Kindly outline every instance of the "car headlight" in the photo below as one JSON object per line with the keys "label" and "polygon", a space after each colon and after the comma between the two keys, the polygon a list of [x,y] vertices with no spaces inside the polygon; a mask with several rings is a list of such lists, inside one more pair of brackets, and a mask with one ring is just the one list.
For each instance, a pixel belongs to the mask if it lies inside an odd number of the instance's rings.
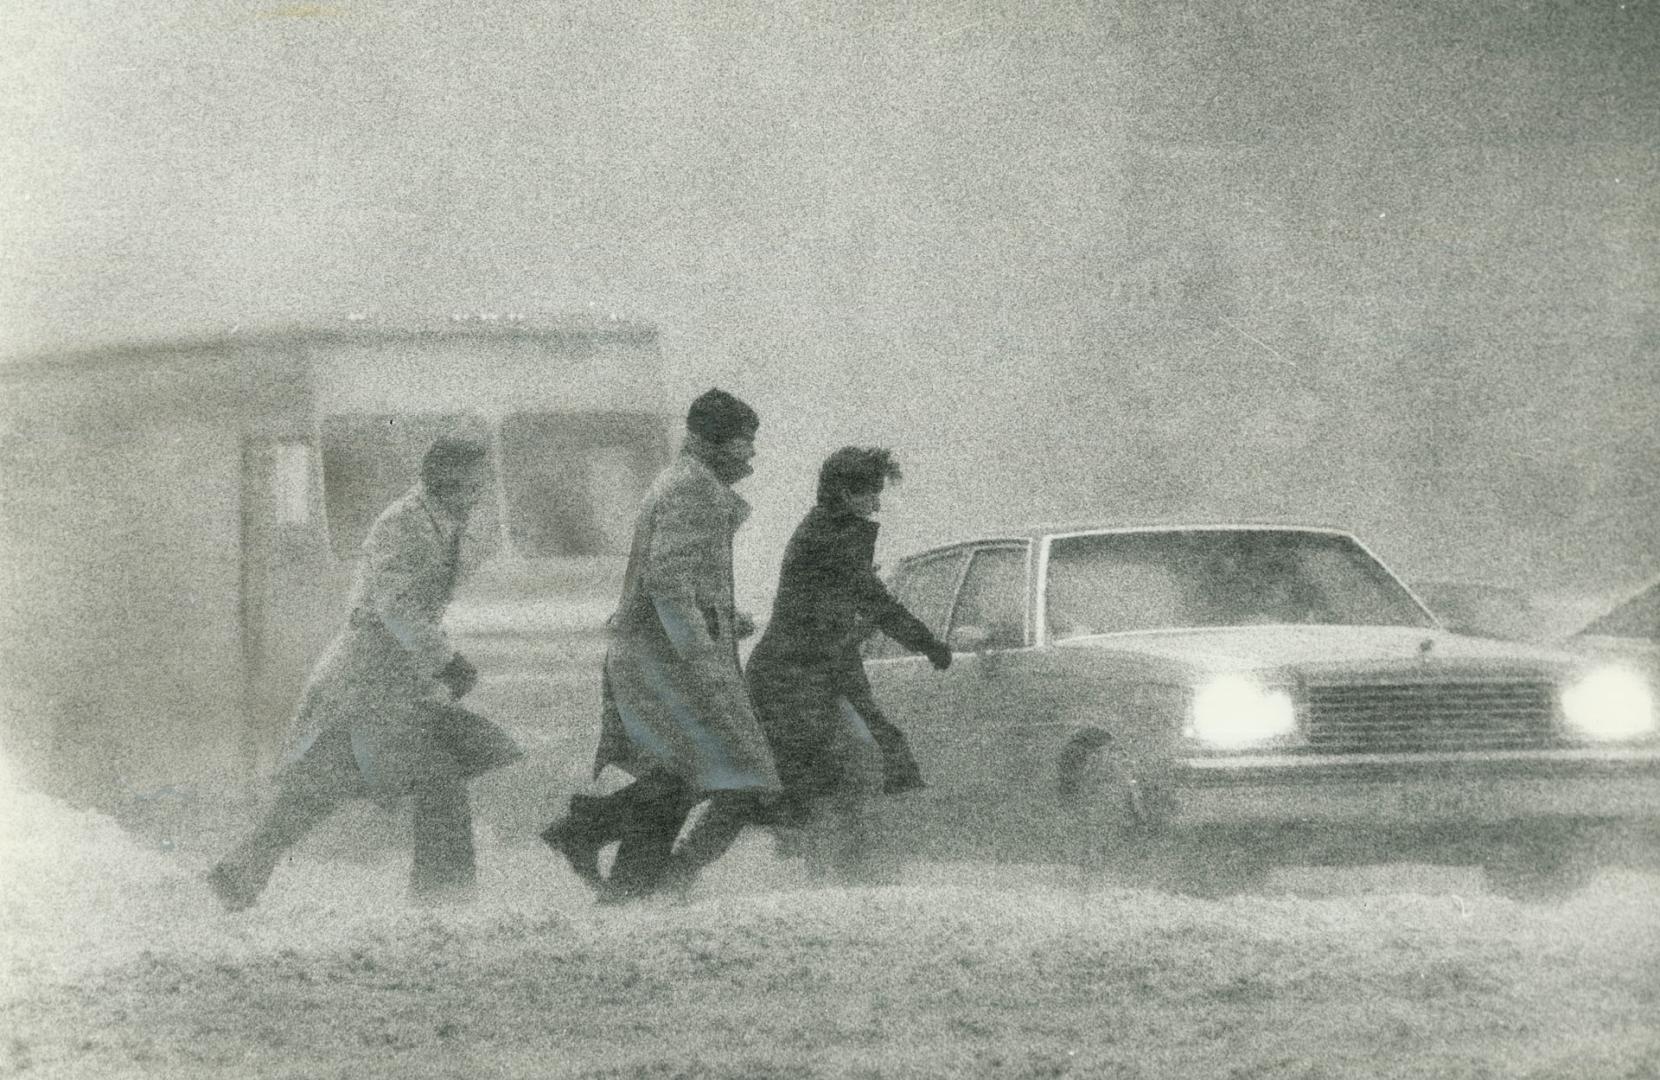
{"label": "car headlight", "polygon": [[1633,739],[1653,733],[1656,728],[1655,704],[1652,692],[1645,679],[1633,671],[1618,667],[1605,667],[1594,670],[1563,689],[1561,699],[1564,718],[1575,733],[1591,739],[1609,741]]}
{"label": "car headlight", "polygon": [[1239,676],[1222,676],[1202,685],[1195,691],[1184,735],[1219,748],[1240,748],[1284,738],[1296,732],[1295,708],[1288,692],[1266,688],[1247,678]]}

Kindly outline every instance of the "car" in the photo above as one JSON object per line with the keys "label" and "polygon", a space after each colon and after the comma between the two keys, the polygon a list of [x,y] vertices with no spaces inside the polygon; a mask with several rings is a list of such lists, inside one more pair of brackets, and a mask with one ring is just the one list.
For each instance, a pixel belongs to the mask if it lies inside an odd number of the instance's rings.
{"label": "car", "polygon": [[1352,533],[1327,527],[1228,525],[1044,528],[953,542],[903,558],[890,576],[891,592],[951,646],[955,662],[943,673],[884,638],[866,640],[865,664],[877,701],[908,736],[929,788],[892,801],[890,829],[905,856],[987,850],[1019,858],[1064,857],[1106,874],[1203,892],[1258,887],[1274,867],[1409,861],[1483,866],[1495,891],[1519,897],[1571,893],[1621,843],[1647,843],[1660,816],[1660,749],[1653,687],[1639,670],[1603,657],[1449,631]]}

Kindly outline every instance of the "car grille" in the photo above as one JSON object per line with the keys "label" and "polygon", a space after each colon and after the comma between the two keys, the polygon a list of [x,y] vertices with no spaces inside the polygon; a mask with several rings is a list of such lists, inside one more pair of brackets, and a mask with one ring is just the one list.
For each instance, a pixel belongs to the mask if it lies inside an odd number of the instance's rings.
{"label": "car grille", "polygon": [[1545,748],[1556,744],[1554,686],[1539,682],[1465,681],[1316,686],[1305,689],[1303,713],[1309,748],[1317,752],[1399,752]]}

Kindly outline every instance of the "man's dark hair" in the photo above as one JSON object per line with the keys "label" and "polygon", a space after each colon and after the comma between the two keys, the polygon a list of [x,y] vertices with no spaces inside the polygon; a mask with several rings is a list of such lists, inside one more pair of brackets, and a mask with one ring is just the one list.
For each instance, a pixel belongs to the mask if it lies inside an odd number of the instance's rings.
{"label": "man's dark hair", "polygon": [[821,504],[832,504],[840,497],[880,491],[887,480],[901,480],[902,473],[890,450],[884,447],[842,447],[829,456],[822,465],[818,476],[817,501]]}
{"label": "man's dark hair", "polygon": [[466,437],[444,436],[436,440],[425,453],[421,465],[421,483],[428,492],[441,495],[454,489],[456,477],[486,460],[488,456],[488,448],[484,443]]}
{"label": "man's dark hair", "polygon": [[688,431],[711,443],[718,443],[734,437],[753,438],[760,425],[759,417],[753,408],[735,396],[716,388],[707,391],[692,402],[687,415],[686,424]]}

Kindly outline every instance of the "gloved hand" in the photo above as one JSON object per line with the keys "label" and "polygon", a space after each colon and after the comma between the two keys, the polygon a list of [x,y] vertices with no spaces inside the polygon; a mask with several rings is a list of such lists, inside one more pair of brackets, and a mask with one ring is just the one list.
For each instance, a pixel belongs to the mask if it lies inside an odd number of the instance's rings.
{"label": "gloved hand", "polygon": [[438,680],[447,686],[455,700],[461,699],[475,686],[478,678],[478,671],[474,665],[457,652],[437,675]]}
{"label": "gloved hand", "polygon": [[743,640],[753,635],[756,631],[756,623],[753,617],[746,612],[736,611],[734,617],[734,637],[738,640]]}
{"label": "gloved hand", "polygon": [[933,667],[937,670],[944,671],[950,667],[952,660],[952,652],[950,648],[941,642],[936,641],[926,650],[925,654]]}

